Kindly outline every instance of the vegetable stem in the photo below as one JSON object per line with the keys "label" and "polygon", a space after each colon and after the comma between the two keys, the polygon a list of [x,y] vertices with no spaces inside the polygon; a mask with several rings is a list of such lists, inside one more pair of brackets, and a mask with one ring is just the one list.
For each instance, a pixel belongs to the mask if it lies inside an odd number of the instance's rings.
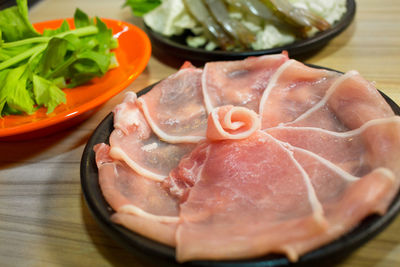
{"label": "vegetable stem", "polygon": [[0,70],[2,70],[19,62],[37,53],[45,50],[47,45],[47,43],[45,44],[41,44],[34,47],[30,49],[7,60],[0,63]]}
{"label": "vegetable stem", "polygon": [[19,45],[23,45],[31,43],[43,42],[45,43],[36,46],[18,55],[0,63],[0,71],[15,64],[33,55],[44,51],[47,46],[47,44],[53,37],[57,37],[61,38],[69,34],[73,34],[79,37],[90,35],[98,33],[98,27],[90,25],[90,26],[84,27],[64,32],[57,34],[52,37],[37,37],[29,38],[22,40],[3,44],[3,48],[10,47],[14,47]]}
{"label": "vegetable stem", "polygon": [[44,77],[47,79],[58,76],[63,71],[77,59],[75,56],[76,55],[74,55],[70,57],[65,61],[62,64],[58,65],[56,69],[55,69]]}
{"label": "vegetable stem", "polygon": [[[53,36],[53,37],[57,37],[61,38],[69,34],[74,34],[79,37],[90,35],[98,33],[98,28],[95,26],[90,25],[92,26],[88,26],[60,33]],[[47,37],[41,36],[43,37],[34,37],[21,40],[12,42],[5,43],[1,46],[4,48],[8,48],[34,43],[42,43],[49,42],[52,37]]]}
{"label": "vegetable stem", "polygon": [[79,37],[90,35],[98,33],[98,29],[96,26],[90,25],[92,26],[88,26],[72,30],[64,32],[54,35],[54,37],[58,37],[61,38],[69,34],[74,34]]}
{"label": "vegetable stem", "polygon": [[52,38],[48,37],[31,37],[33,38],[29,38],[17,41],[5,43],[1,46],[4,48],[9,48],[18,46],[23,45],[34,43],[47,42]]}

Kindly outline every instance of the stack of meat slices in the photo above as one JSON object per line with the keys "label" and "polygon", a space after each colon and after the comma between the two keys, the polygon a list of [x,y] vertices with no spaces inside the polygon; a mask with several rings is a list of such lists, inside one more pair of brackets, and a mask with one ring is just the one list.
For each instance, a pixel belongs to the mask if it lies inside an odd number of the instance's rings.
{"label": "stack of meat slices", "polygon": [[336,239],[358,225],[363,218],[373,213],[384,214],[397,192],[400,184],[400,121],[373,85],[353,70],[343,74],[322,69],[312,68],[289,58],[284,54],[249,58],[239,61],[207,63],[202,70],[187,63],[176,73],[157,84],[151,91],[139,98],[133,93],[128,93],[124,101],[114,109],[114,130],[110,137],[110,145],[98,144],[95,148],[101,189],[106,199],[115,212],[112,217],[113,221],[147,237],[176,248],[176,257],[179,262],[202,259],[215,260],[239,259],[262,256],[271,253],[282,253],[295,262],[301,255]]}

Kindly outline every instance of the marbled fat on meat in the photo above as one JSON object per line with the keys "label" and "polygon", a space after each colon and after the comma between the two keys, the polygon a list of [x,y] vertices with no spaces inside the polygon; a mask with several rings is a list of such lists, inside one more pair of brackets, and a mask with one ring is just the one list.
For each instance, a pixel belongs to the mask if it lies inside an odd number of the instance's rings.
{"label": "marbled fat on meat", "polygon": [[[123,162],[111,158],[109,154],[111,148],[107,145],[103,143],[95,145],[94,149],[96,153],[96,162],[98,167],[100,188],[106,200],[116,213],[112,215],[112,220],[117,223],[123,225],[129,229],[143,234],[157,241],[170,245],[175,245],[175,239],[174,237],[179,216],[179,209],[177,199],[168,194],[163,188],[161,183],[144,177],[140,175],[130,168]],[[159,229],[163,229],[163,233],[159,234]]]}
{"label": "marbled fat on meat", "polygon": [[207,157],[204,161],[199,179],[190,190],[189,194],[186,200],[181,206],[180,216],[182,221],[177,230],[177,261],[185,261],[195,259],[233,259],[260,256],[270,252],[285,253],[293,260],[297,259],[297,243],[324,230],[327,225],[323,217],[322,210],[309,181],[307,175],[295,161],[291,153],[272,138],[262,132],[257,132],[248,138],[239,140],[227,140],[209,143],[209,151]]}
{"label": "marbled fat on meat", "polygon": [[152,90],[138,99],[138,103],[152,129],[158,137],[170,143],[196,143],[204,139],[207,126],[207,113],[203,102],[202,87],[201,82],[202,70],[189,66],[181,69],[176,73],[170,76],[154,86]]}
{"label": "marbled fat on meat", "polygon": [[202,77],[202,85],[204,100],[208,113],[209,113],[216,107],[227,105],[242,106],[252,110],[258,112],[260,99],[272,76],[281,64],[288,60],[287,54],[283,53],[276,55],[269,55],[258,57],[250,57],[244,60],[217,62],[212,62],[206,63],[204,69]]}
{"label": "marbled fat on meat", "polygon": [[271,79],[261,98],[260,102],[259,113],[262,117],[262,130],[283,123],[293,121],[306,111],[312,107],[322,99],[328,89],[340,75],[339,73],[322,69],[311,68],[295,60],[290,60],[282,64],[274,74]]}
{"label": "marbled fat on meat", "polygon": [[358,128],[370,120],[375,119],[394,116],[394,113],[390,107],[372,84],[364,79],[357,71],[349,71],[336,80],[328,90],[322,99],[312,107],[294,120],[286,123],[285,125],[292,126],[310,126],[317,127],[328,130],[336,131],[340,132]]}
{"label": "marbled fat on meat", "polygon": [[[114,159],[118,159],[123,161],[138,173],[154,180],[161,181],[167,177],[169,173],[179,162],[182,157],[193,149],[195,145],[189,144],[173,144],[160,140],[153,132],[142,113],[138,107],[136,101],[136,95],[133,93],[128,93],[123,103],[119,104],[114,110],[114,122],[115,128],[110,137],[110,143],[111,147],[110,154]],[[122,128],[119,125],[125,125],[131,124]]]}

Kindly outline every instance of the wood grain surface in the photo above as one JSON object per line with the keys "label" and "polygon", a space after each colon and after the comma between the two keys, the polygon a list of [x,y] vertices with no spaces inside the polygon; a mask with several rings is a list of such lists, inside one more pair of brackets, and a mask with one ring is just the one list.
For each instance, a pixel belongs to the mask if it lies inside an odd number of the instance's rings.
{"label": "wood grain surface", "polygon": [[[81,192],[79,167],[83,149],[89,137],[95,128],[114,106],[123,100],[123,92],[113,98],[88,120],[71,129],[45,137],[33,140],[14,142],[0,142],[0,266],[147,266],[147,262],[130,254],[108,237],[97,225],[86,206]],[[344,71],[356,69],[367,79],[375,82],[377,87],[400,105],[400,0],[358,0],[356,16],[351,26],[321,50],[298,58],[302,61]],[[90,15],[123,20],[141,26],[141,20],[133,17],[129,8],[122,6],[124,1],[94,0],[77,1],[44,0],[31,7],[29,15],[33,22],[72,16],[78,6]],[[376,237],[358,249],[337,266],[400,266],[400,216],[392,224]],[[181,62],[175,59],[153,54],[146,69],[125,91],[132,90],[137,91],[175,72]]]}

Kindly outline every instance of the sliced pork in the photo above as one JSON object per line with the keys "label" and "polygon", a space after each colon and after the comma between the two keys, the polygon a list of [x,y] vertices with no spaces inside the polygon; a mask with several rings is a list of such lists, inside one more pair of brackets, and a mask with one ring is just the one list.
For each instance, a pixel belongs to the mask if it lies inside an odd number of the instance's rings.
{"label": "sliced pork", "polygon": [[400,119],[397,115],[393,117],[371,120],[354,130],[341,133],[327,131],[319,128],[297,127],[277,127],[269,129],[266,132],[277,138],[284,145],[293,152],[295,158],[309,176],[319,200],[323,206],[324,214],[329,223],[329,227],[325,233],[317,235],[306,240],[301,244],[301,248],[306,252],[329,242],[344,234],[355,227],[363,219],[372,213],[384,214],[398,190],[400,185]]}
{"label": "sliced pork", "polygon": [[148,124],[145,118],[136,104],[136,95],[133,93],[128,93],[123,103],[119,104],[114,110],[114,124],[115,128],[110,137],[110,143],[111,147],[110,152],[111,157],[125,162],[129,166],[139,174],[157,181],[161,181],[166,178],[171,170],[176,167],[183,156],[191,151],[195,146],[191,144],[173,144],[162,141],[154,133]]}
{"label": "sliced pork", "polygon": [[163,180],[163,186],[182,203],[185,201],[190,190],[194,185],[200,178],[202,170],[203,169],[205,160],[207,159],[210,147],[207,142],[200,142],[197,146],[192,152],[182,158],[177,167],[172,170],[167,178]]}
{"label": "sliced pork", "polygon": [[201,165],[194,165],[202,171],[192,170],[198,176],[197,181],[190,191],[186,200],[181,206],[180,216],[182,221],[177,230],[177,261],[185,261],[195,259],[232,259],[258,256],[273,252],[285,253],[293,260],[297,259],[298,255],[296,243],[323,231],[327,225],[323,217],[323,212],[307,175],[296,162],[291,154],[284,147],[262,132],[257,132],[246,139],[236,140],[227,140],[209,143],[207,156]]}
{"label": "sliced pork", "polygon": [[110,137],[110,145],[100,144],[95,147],[101,189],[107,201],[116,212],[112,217],[113,221],[145,236],[176,248],[176,257],[179,262],[195,260],[226,260],[256,257],[272,253],[283,253],[293,262],[306,253],[336,239],[350,231],[370,214],[385,214],[400,186],[400,118],[396,116],[375,87],[354,70],[344,74],[310,67],[289,58],[284,54],[249,58],[239,61],[206,63],[203,71],[186,62],[178,72],[157,84],[151,91],[138,99],[134,93],[129,93],[123,102],[114,109],[114,130]]}
{"label": "sliced pork", "polygon": [[[246,139],[260,129],[260,117],[253,111],[243,107],[236,107],[229,105],[216,108],[210,113],[208,120],[207,137],[209,141],[231,140]],[[202,142],[195,148],[193,152],[182,158],[178,166],[173,170],[171,172],[168,178],[163,181],[166,188],[183,203],[186,200],[187,194],[192,186],[200,179],[201,174],[204,163],[208,156],[210,148],[207,142]]]}
{"label": "sliced pork", "polygon": [[160,82],[149,92],[138,99],[138,102],[149,124],[158,137],[167,142],[172,143],[196,143],[204,139],[207,125],[207,115],[203,100],[201,80],[202,70],[189,65],[188,67],[184,66],[181,70]]}
{"label": "sliced pork", "polygon": [[[345,133],[331,132],[317,128],[279,127],[268,129],[266,137],[259,132],[246,139],[240,141],[228,140],[208,144],[208,151],[200,156],[190,158],[201,159],[191,166],[189,177],[195,177],[195,181],[181,207],[180,214],[182,221],[177,230],[177,259],[183,261],[194,259],[222,259],[251,257],[273,252],[286,254],[290,260],[295,261],[304,253],[336,239],[353,228],[364,218],[373,213],[384,214],[398,189],[400,177],[396,177],[395,173],[400,167],[400,117],[391,117],[368,122],[361,128]],[[301,227],[307,222],[307,226],[316,222],[321,223],[314,232],[306,228],[299,231],[294,228]],[[395,155],[384,159],[383,151]],[[387,144],[377,144],[376,140],[385,140]],[[310,222],[310,215],[318,220]],[[303,182],[304,188],[299,187],[299,181]],[[380,157],[380,161],[369,159]],[[287,208],[298,207],[296,211]],[[279,227],[275,228],[275,223],[279,223]],[[264,222],[259,226],[258,221]]]}
{"label": "sliced pork", "polygon": [[177,222],[163,222],[159,220],[153,220],[146,217],[141,216],[127,213],[117,212],[111,216],[112,221],[125,227],[133,231],[153,240],[172,247],[176,246],[175,235],[176,237],[176,231],[178,224]]}
{"label": "sliced pork", "polygon": [[209,114],[215,107],[227,105],[242,106],[252,110],[258,112],[260,99],[262,94],[267,86],[271,77],[275,72],[288,58],[287,54],[283,53],[278,55],[269,55],[258,57],[250,57],[244,60],[217,62],[210,62],[205,64],[202,80],[202,86],[205,104]]}
{"label": "sliced pork", "polygon": [[393,116],[394,114],[387,102],[383,98],[373,84],[367,81],[356,71],[349,71],[336,80],[326,93],[323,99],[318,103],[298,117],[293,121],[286,124],[292,126],[312,126],[334,131],[346,131],[349,129],[354,129],[359,127],[368,121],[374,119]]}
{"label": "sliced pork", "polygon": [[[106,200],[109,204],[116,212],[113,216],[112,220],[134,231],[160,242],[170,245],[174,245],[176,241],[174,237],[179,216],[179,208],[177,199],[167,193],[163,188],[161,183],[144,177],[138,174],[124,163],[113,159],[109,156],[110,147],[103,143],[95,146],[96,158],[99,174],[99,185]],[[158,230],[163,228],[163,233],[157,234]],[[153,229],[158,229],[155,233]]]}
{"label": "sliced pork", "polygon": [[259,113],[262,117],[262,128],[264,129],[275,126],[281,123],[289,122],[294,120],[321,100],[332,83],[339,77],[339,73],[331,71],[309,67],[295,60],[289,60],[280,66],[271,78],[269,83],[261,98],[260,103]]}
{"label": "sliced pork", "polygon": [[325,231],[309,237],[297,243],[297,248],[300,254],[304,253],[319,247],[332,241],[351,230],[370,214],[384,214],[398,189],[395,176],[393,172],[386,168],[378,168],[359,178],[348,173],[331,163],[309,151],[297,148],[293,148],[294,156],[299,163],[309,176],[319,200],[323,206],[324,216],[328,222],[328,226]]}
{"label": "sliced pork", "polygon": [[387,168],[396,173],[400,173],[400,117],[396,116],[391,117],[371,120],[364,124],[359,128],[345,132],[335,132],[313,127],[278,127],[267,129],[266,132],[281,141],[288,143],[293,146],[312,152],[342,168],[344,170],[356,176],[362,176],[376,168],[382,167]]}
{"label": "sliced pork", "polygon": [[227,105],[216,108],[210,113],[208,121],[207,138],[212,141],[228,139],[243,139],[248,137],[256,131],[260,129],[261,123],[260,118],[257,113],[249,109],[242,107],[235,107],[231,105]]}

